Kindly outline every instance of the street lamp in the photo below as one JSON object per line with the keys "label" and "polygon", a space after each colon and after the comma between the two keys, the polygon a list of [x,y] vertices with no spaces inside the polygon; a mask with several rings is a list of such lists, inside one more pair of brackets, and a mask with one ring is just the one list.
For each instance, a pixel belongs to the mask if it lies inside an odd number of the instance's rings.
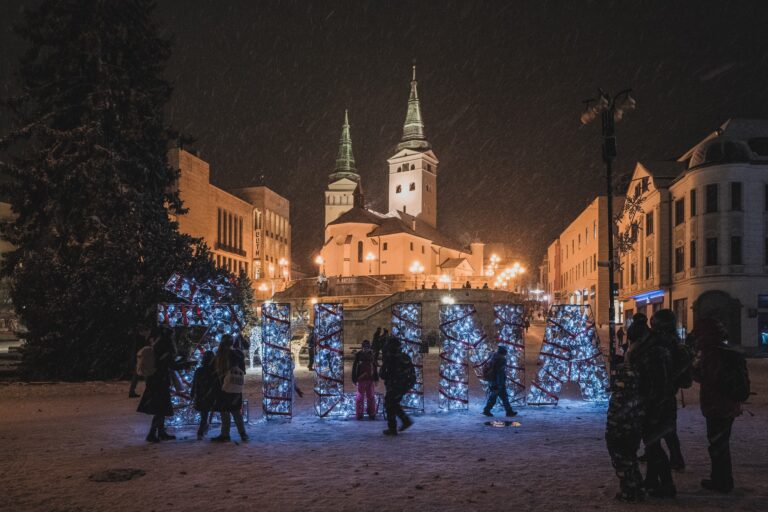
{"label": "street lamp", "polygon": [[366,256],[366,261],[368,261],[369,267],[369,274],[373,273],[372,272],[372,263],[376,258],[376,257],[373,252],[368,252]]}
{"label": "street lamp", "polygon": [[418,289],[417,282],[417,276],[425,270],[424,266],[418,261],[414,261],[408,270],[414,275],[414,289]]}
{"label": "street lamp", "polygon": [[609,292],[609,348],[610,370],[610,383],[612,388],[616,375],[616,367],[615,324],[614,283],[615,261],[613,238],[614,234],[612,168],[612,163],[617,154],[615,131],[615,123],[621,120],[626,112],[636,109],[636,103],[630,94],[632,89],[625,89],[612,97],[604,90],[598,89],[598,98],[585,101],[585,110],[581,116],[581,122],[586,125],[601,116],[603,142],[602,153],[606,168],[608,246]]}
{"label": "street lamp", "polygon": [[317,255],[314,261],[315,263],[319,268],[319,274],[322,274],[323,272],[324,259],[321,255]]}
{"label": "street lamp", "polygon": [[451,277],[447,274],[443,274],[440,276],[440,280],[443,284],[444,282],[444,287],[447,287],[450,291],[452,288],[452,282]]}

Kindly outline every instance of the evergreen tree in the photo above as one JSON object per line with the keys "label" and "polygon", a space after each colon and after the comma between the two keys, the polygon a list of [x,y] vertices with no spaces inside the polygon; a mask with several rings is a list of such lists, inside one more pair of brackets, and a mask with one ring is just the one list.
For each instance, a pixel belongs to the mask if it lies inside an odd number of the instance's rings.
{"label": "evergreen tree", "polygon": [[172,88],[161,76],[171,48],[150,19],[154,4],[149,0],[46,0],[27,16],[19,31],[32,45],[20,62],[21,95],[6,102],[13,115],[14,129],[1,143],[7,157],[1,166],[13,181],[7,188],[16,219],[3,226],[3,236],[17,248],[2,261],[2,272],[12,278],[12,300],[28,332],[22,368],[28,377],[72,380],[116,377],[128,371],[139,327],[155,324],[155,305],[166,298],[161,286],[174,271],[192,272],[196,266],[213,270],[204,247],[193,247],[198,242],[180,233],[173,216],[184,212],[175,186],[178,172],[166,162],[170,135],[162,114]]}

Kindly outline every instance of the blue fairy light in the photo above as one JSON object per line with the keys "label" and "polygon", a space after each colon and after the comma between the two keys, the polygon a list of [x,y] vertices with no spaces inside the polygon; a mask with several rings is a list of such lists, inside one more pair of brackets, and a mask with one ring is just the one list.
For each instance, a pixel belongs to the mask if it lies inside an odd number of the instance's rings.
{"label": "blue fairy light", "polygon": [[523,333],[524,329],[524,307],[519,304],[498,303],[493,305],[494,319],[497,336],[497,345],[507,347],[506,379],[508,396],[511,403],[524,405],[526,396],[525,381],[525,350]]}
{"label": "blue fairy light", "polygon": [[527,401],[529,405],[556,405],[559,399],[559,394],[563,384],[570,381],[578,383],[584,400],[597,402],[609,400],[609,381],[589,305],[552,305],[548,313],[545,337],[539,357],[540,369],[529,391]]}
{"label": "blue fairy light", "polygon": [[424,413],[423,356],[421,352],[422,336],[422,327],[421,323],[422,309],[421,303],[397,303],[392,306],[392,335],[399,339],[402,351],[410,357],[415,368],[416,384],[403,397],[401,403],[404,409]]}
{"label": "blue fairy light", "polygon": [[263,411],[266,419],[285,418],[290,419],[292,415],[293,387],[293,363],[290,347],[290,304],[266,303],[262,308],[262,355]]}

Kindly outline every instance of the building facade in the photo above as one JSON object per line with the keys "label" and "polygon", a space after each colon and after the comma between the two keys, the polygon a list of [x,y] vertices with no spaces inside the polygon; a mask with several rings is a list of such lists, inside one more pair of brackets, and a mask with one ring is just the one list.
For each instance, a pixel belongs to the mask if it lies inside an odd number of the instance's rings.
{"label": "building facade", "polygon": [[[548,282],[547,291],[552,298],[552,304],[591,304],[596,323],[608,324],[609,290],[609,280],[607,239],[609,232],[607,218],[607,196],[599,196],[593,200],[548,248],[547,261],[550,266],[547,273]],[[614,201],[614,211],[619,211],[623,202],[623,197],[616,197]]]}
{"label": "building facade", "polygon": [[169,154],[169,164],[180,171],[178,183],[180,196],[188,212],[177,217],[180,231],[205,240],[212,252],[216,265],[236,274],[243,272],[251,277],[255,288],[275,290],[283,288],[290,278],[290,239],[289,204],[287,200],[265,187],[250,187],[227,191],[210,184],[210,167],[208,163],[183,149],[173,149]]}
{"label": "building facade", "polygon": [[[690,331],[698,318],[714,316],[724,322],[732,342],[749,348],[768,345],[768,120],[733,119],[728,121],[683,155],[659,178],[649,179],[648,200],[640,202],[641,220],[633,229],[627,219],[623,219],[622,228],[639,230],[647,225],[648,214],[653,214],[657,234],[638,233],[636,245],[622,257],[623,264],[639,267],[636,272],[643,270],[649,255],[658,263],[658,270],[652,278],[632,281],[633,276],[625,271],[622,281],[621,297],[626,317],[636,312],[650,314],[661,307],[674,309],[679,328]],[[650,193],[656,181],[664,192],[657,200],[651,199]],[[639,163],[636,174],[643,172]],[[629,195],[635,193],[631,185]]]}
{"label": "building facade", "polygon": [[388,161],[388,212],[382,213],[366,208],[361,178],[355,166],[348,116],[346,112],[334,171],[330,175],[329,184],[325,194],[325,241],[320,253],[321,271],[328,276],[346,277],[363,276],[408,276],[424,285],[447,279],[453,282],[483,275],[483,243],[472,243],[467,248],[437,230],[437,175],[439,162],[425,134],[420,108],[414,68],[402,137]]}

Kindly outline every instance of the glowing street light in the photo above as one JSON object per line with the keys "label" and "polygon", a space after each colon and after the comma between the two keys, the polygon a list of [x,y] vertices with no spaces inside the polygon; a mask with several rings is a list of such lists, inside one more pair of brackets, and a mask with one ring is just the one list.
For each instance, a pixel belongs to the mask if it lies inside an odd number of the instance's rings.
{"label": "glowing street light", "polygon": [[376,257],[373,252],[368,252],[365,259],[368,261],[369,267],[369,274],[373,273],[372,272],[372,263],[376,258]]}
{"label": "glowing street light", "polygon": [[417,278],[418,274],[423,273],[425,269],[423,265],[418,261],[414,261],[410,267],[409,270],[414,276],[414,289],[417,289]]}
{"label": "glowing street light", "polygon": [[450,291],[452,288],[452,282],[451,277],[447,274],[442,274],[440,277],[440,281],[446,285]]}

